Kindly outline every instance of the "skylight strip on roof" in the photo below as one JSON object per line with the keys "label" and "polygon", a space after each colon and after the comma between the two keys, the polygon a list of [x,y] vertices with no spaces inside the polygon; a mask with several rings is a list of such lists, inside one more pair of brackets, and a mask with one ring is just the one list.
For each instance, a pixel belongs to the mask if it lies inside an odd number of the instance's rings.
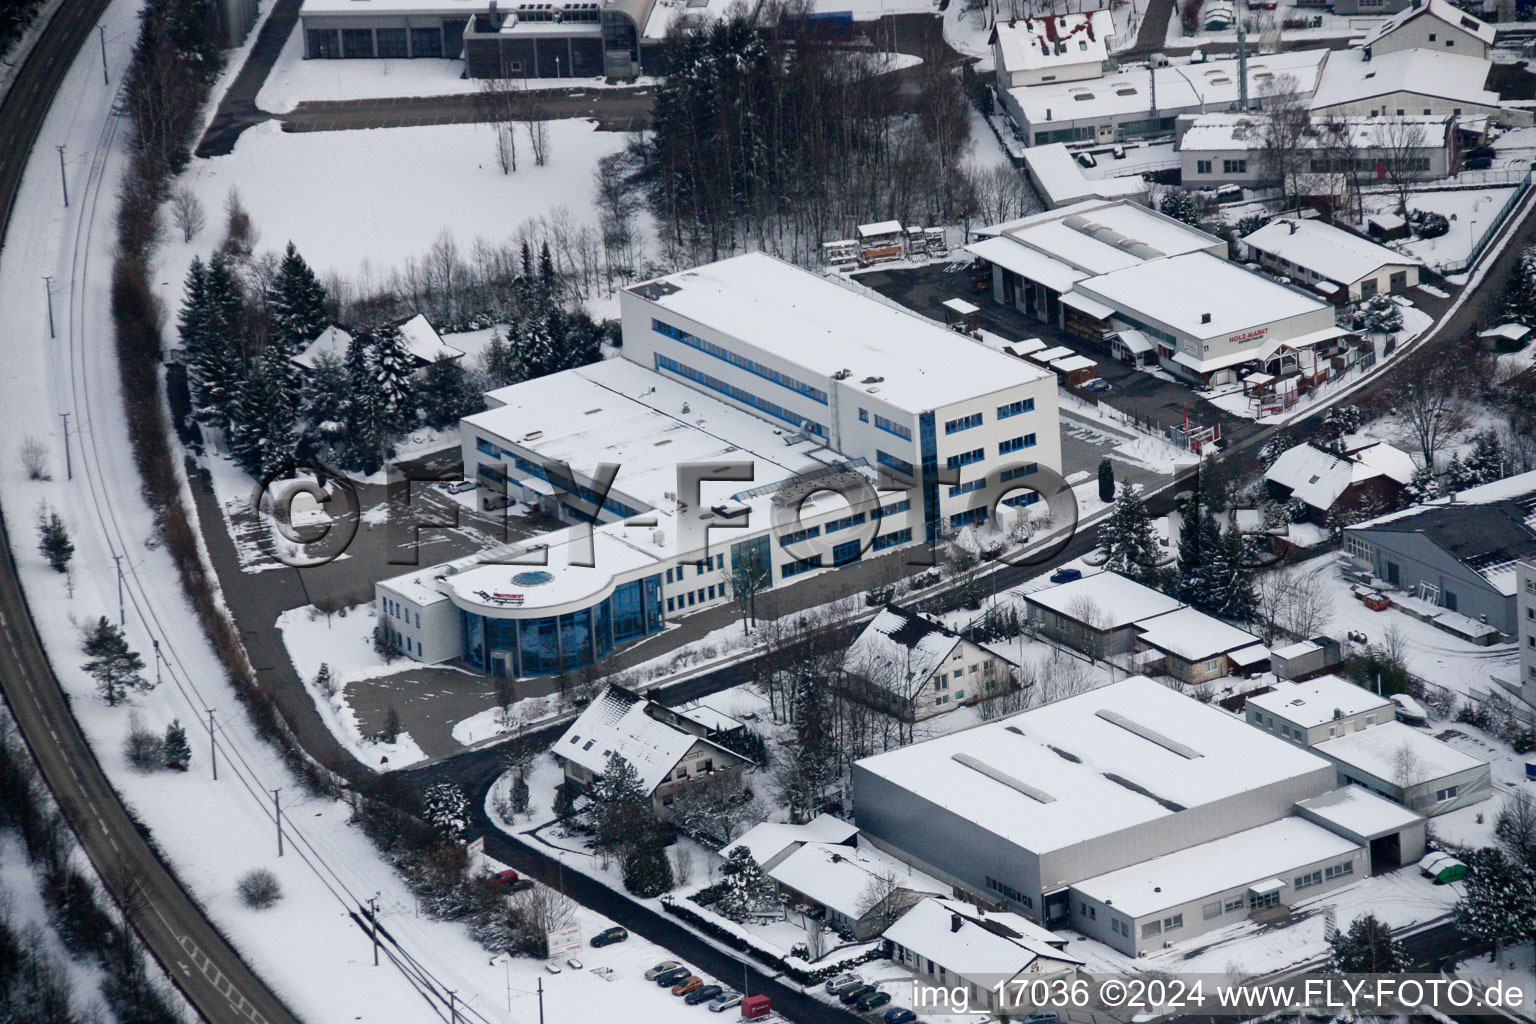
{"label": "skylight strip on roof", "polygon": [[1140,724],[1114,711],[1106,709],[1100,709],[1094,713],[1102,719],[1120,727],[1187,759],[1203,758],[1203,754],[1156,731]]}
{"label": "skylight strip on roof", "polygon": [[956,753],[951,755],[951,759],[976,771],[1042,804],[1055,803],[1055,798],[1049,794],[987,764],[968,754]]}

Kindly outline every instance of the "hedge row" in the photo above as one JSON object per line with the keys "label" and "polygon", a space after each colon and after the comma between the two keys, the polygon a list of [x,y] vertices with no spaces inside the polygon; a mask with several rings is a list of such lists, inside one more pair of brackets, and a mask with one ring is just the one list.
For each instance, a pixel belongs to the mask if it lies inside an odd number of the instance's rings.
{"label": "hedge row", "polygon": [[710,917],[668,898],[663,898],[661,902],[663,909],[687,922],[698,930],[730,948],[743,953],[803,986],[811,986],[852,970],[860,965],[887,957],[883,944],[875,946],[856,956],[822,967],[806,970],[725,928]]}

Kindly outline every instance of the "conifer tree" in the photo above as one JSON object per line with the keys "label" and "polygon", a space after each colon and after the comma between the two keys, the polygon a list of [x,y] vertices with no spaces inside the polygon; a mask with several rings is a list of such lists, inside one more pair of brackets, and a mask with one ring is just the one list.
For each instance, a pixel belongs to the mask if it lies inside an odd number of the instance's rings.
{"label": "conifer tree", "polygon": [[1157,564],[1161,559],[1161,555],[1152,527],[1149,514],[1139,494],[1129,484],[1122,484],[1109,517],[1102,528],[1103,545],[1108,557],[1104,568],[1138,580],[1147,581],[1159,574]]}
{"label": "conifer tree", "polygon": [[1115,479],[1113,467],[1108,458],[1102,458],[1098,467],[1098,488],[1100,500],[1106,504],[1115,500]]}
{"label": "conifer tree", "polygon": [[247,379],[231,409],[230,446],[236,461],[254,477],[279,472],[292,465],[297,445],[296,416],[293,404],[293,392],[287,372],[288,358],[278,346],[269,346],[251,376]]}
{"label": "conifer tree", "polygon": [[302,455],[318,454],[321,458],[336,459],[338,448],[347,430],[348,409],[351,395],[351,381],[346,365],[336,357],[326,354],[317,359],[312,369],[303,378],[298,392],[301,417],[307,427],[304,440],[301,444]]}
{"label": "conifer tree", "polygon": [[1178,561],[1175,579],[1175,596],[1180,600],[1202,610],[1207,609],[1217,582],[1212,573],[1212,561],[1218,557],[1221,544],[1220,532],[1211,511],[1202,508],[1197,495],[1187,495],[1180,498],[1182,518],[1178,544]]}
{"label": "conifer tree", "polygon": [[463,417],[484,409],[484,404],[458,359],[440,358],[428,367],[420,388],[420,406],[426,423],[435,429],[442,429],[454,425]]}
{"label": "conifer tree", "polygon": [[39,549],[51,567],[56,571],[62,573],[66,571],[74,552],[74,547],[62,518],[52,508],[39,511]]}
{"label": "conifer tree", "polygon": [[1354,919],[1348,929],[1339,931],[1329,940],[1330,952],[1326,970],[1333,973],[1400,973],[1408,969],[1408,958],[1400,943],[1393,938],[1391,927],[1370,914]]}
{"label": "conifer tree", "polygon": [[223,428],[229,425],[233,404],[240,391],[244,375],[243,354],[244,299],[238,281],[223,258],[217,257],[206,266],[198,283],[195,268],[189,272],[189,292],[182,319],[188,381],[194,412],[202,422]]}
{"label": "conifer tree", "polygon": [[521,379],[515,351],[504,333],[497,329],[481,355],[482,369],[489,387],[494,389],[516,383]]}
{"label": "conifer tree", "polygon": [[314,273],[290,241],[269,288],[267,297],[271,320],[269,342],[277,345],[289,355],[294,355],[323,332],[328,322],[326,309],[327,293]]}
{"label": "conifer tree", "polygon": [[426,792],[424,802],[424,818],[436,827],[449,839],[455,842],[463,842],[468,835],[470,820],[468,801],[462,789],[452,782],[443,782],[432,785]]}
{"label": "conifer tree", "polygon": [[766,876],[748,848],[742,844],[732,849],[721,869],[722,896],[715,906],[719,912],[734,921],[743,921],[752,910],[772,901],[774,890],[772,881]]}
{"label": "conifer tree", "polygon": [[530,791],[525,775],[519,771],[514,778],[510,796],[513,813],[520,814],[527,812],[530,801]]}
{"label": "conifer tree", "polygon": [[121,629],[103,615],[86,633],[82,647],[89,660],[82,667],[96,679],[98,695],[111,707],[125,701],[130,691],[148,691],[155,685],[141,675],[144,665],[142,658],[130,648]]}
{"label": "conifer tree", "polygon": [[370,474],[378,471],[390,454],[385,410],[379,397],[371,350],[365,337],[360,334],[353,339],[347,354],[347,391],[345,409],[345,429],[337,441],[337,456],[343,468]]}
{"label": "conifer tree", "polygon": [[1249,548],[1248,540],[1234,522],[1221,535],[1221,542],[1211,562],[1211,575],[1216,581],[1213,604],[1209,609],[1212,613],[1230,620],[1245,622],[1251,621],[1257,609],[1257,599],[1254,586],[1253,552]]}
{"label": "conifer tree", "polygon": [[1476,486],[1502,479],[1505,474],[1505,455],[1498,434],[1490,429],[1478,433],[1475,437],[1473,447],[1462,464],[1465,478],[1462,487]]}
{"label": "conifer tree", "polygon": [[672,890],[674,883],[671,866],[663,840],[658,830],[650,829],[627,848],[622,857],[622,877],[627,892],[642,898],[654,898]]}
{"label": "conifer tree", "polygon": [[1496,952],[1500,942],[1536,939],[1536,874],[1529,865],[1514,861],[1495,846],[1474,851],[1467,857],[1468,871],[1465,882],[1465,894],[1454,908],[1455,923],[1472,938],[1492,943]]}
{"label": "conifer tree", "polygon": [[398,326],[387,324],[373,330],[371,340],[374,389],[386,429],[391,433],[409,429],[415,418],[415,403],[416,385],[413,362]]}
{"label": "conifer tree", "polygon": [[185,729],[178,720],[174,720],[167,728],[162,745],[163,762],[166,768],[177,771],[186,771],[193,756]]}

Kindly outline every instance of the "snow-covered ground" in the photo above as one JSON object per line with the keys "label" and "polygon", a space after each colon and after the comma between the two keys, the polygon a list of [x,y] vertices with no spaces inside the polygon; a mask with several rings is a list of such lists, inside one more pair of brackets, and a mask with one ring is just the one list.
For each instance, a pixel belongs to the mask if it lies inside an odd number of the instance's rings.
{"label": "snow-covered ground", "polygon": [[337,273],[366,288],[409,260],[420,260],[440,237],[451,236],[464,251],[477,239],[505,244],[526,220],[565,218],[573,229],[596,228],[598,216],[592,201],[592,176],[599,159],[626,146],[626,134],[598,131],[586,120],[549,121],[549,163],[534,167],[525,140],[521,139],[518,171],[503,175],[496,158],[494,128],[476,123],[336,132],[284,133],[275,121],[245,130],[231,155],[195,161],[181,180],[192,187],[209,213],[210,226],[188,246],[178,236],[166,250],[168,301],[177,305],[184,269],[194,253],[207,256],[223,231],[220,212],[231,189],[237,190],[267,248],[280,249],[290,239],[318,274]]}
{"label": "snow-covered ground", "polygon": [[[1478,239],[1493,226],[1494,217],[1513,193],[1515,186],[1500,186],[1481,189],[1443,190],[1416,190],[1409,201],[1409,208],[1440,213],[1452,219],[1447,235],[1429,239],[1414,238],[1396,243],[1394,247],[1421,259],[1430,267],[1464,262]],[[1365,196],[1363,202],[1366,214],[1394,211],[1396,205],[1396,196],[1378,193]]]}
{"label": "snow-covered ground", "polygon": [[[1303,40],[1363,37],[1384,19],[1379,17],[1364,17],[1334,14],[1328,11],[1309,7],[1298,10],[1294,3],[1281,2],[1275,11],[1265,11],[1252,4],[1249,16],[1255,28],[1247,34],[1250,44],[1266,47]],[[1203,18],[1197,32],[1185,34],[1176,10],[1169,20],[1165,40],[1167,46],[1185,48],[1216,42],[1234,43],[1236,39],[1236,27],[1211,31],[1205,30]],[[1282,28],[1285,19],[1301,19],[1307,22],[1308,28]],[[1321,19],[1319,27],[1310,27],[1313,18]]]}

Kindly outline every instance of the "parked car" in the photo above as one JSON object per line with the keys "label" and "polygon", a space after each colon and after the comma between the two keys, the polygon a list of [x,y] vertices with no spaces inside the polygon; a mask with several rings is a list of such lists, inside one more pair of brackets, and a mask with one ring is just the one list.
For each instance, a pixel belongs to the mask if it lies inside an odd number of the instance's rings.
{"label": "parked car", "polygon": [[857,973],[845,973],[828,980],[825,984],[825,989],[827,993],[835,995],[848,988],[863,982],[862,977]]}
{"label": "parked car", "polygon": [[552,961],[549,961],[544,964],[546,971],[551,974],[559,974],[563,972],[560,965]]}
{"label": "parked car", "polygon": [[911,1009],[903,1007],[893,1007],[885,1012],[882,1019],[883,1024],[910,1024],[917,1020],[917,1016]]}
{"label": "parked car", "polygon": [[680,962],[673,960],[669,960],[658,963],[644,973],[645,980],[654,980],[662,974],[678,968],[682,966]]}
{"label": "parked car", "polygon": [[624,928],[615,926],[598,933],[590,941],[590,945],[594,947],[602,947],[624,941],[628,938],[628,933]]}
{"label": "parked car", "polygon": [[681,966],[658,975],[653,979],[659,987],[664,987],[674,985],[692,975],[691,969],[685,966]]}
{"label": "parked car", "polygon": [[1488,169],[1492,163],[1491,157],[1483,157],[1472,157],[1465,160],[1463,165],[1463,169],[1468,170],[1477,170]]}
{"label": "parked car", "polygon": [[1106,393],[1112,390],[1113,386],[1111,382],[1101,377],[1090,380],[1081,386],[1081,390],[1093,393]]}
{"label": "parked car", "polygon": [[476,488],[477,484],[474,480],[461,480],[447,483],[443,485],[443,490],[450,494],[459,494]]}
{"label": "parked car", "polygon": [[1057,1014],[1049,1012],[1037,1012],[1026,1015],[1023,1019],[1022,1024],[1058,1024],[1060,1019]]}
{"label": "parked car", "polygon": [[1060,584],[1076,581],[1082,578],[1082,571],[1076,568],[1066,567],[1058,570],[1050,576],[1050,582]]}
{"label": "parked car", "polygon": [[1485,158],[1492,159],[1497,156],[1497,151],[1495,147],[1489,146],[1480,146],[1468,151],[1465,156],[1470,159]]}
{"label": "parked car", "polygon": [[892,998],[890,994],[876,989],[863,995],[855,1001],[856,1008],[862,1012],[868,1012],[876,1010],[890,1003]]}
{"label": "parked car", "polygon": [[839,993],[839,998],[842,1003],[847,1004],[852,1004],[864,995],[877,991],[873,986],[866,984],[859,984],[846,989]]}
{"label": "parked car", "polygon": [[690,975],[678,981],[672,988],[671,991],[674,996],[683,996],[696,990],[704,985],[703,979],[697,976]]}
{"label": "parked car", "polygon": [[1090,152],[1078,152],[1075,156],[1080,165],[1086,168],[1092,168],[1096,167],[1096,159]]}
{"label": "parked car", "polygon": [[1125,150],[1123,146],[1118,143],[1112,146],[1111,151],[1113,158],[1117,160],[1124,159],[1125,155]]}
{"label": "parked car", "polygon": [[1390,698],[1396,706],[1396,715],[1399,720],[1411,725],[1422,725],[1427,723],[1428,715],[1423,706],[1411,696],[1406,694],[1395,694]]}
{"label": "parked car", "polygon": [[566,960],[565,962],[567,966],[574,970],[583,970],[583,963],[578,958],[571,957]]}
{"label": "parked car", "polygon": [[506,869],[493,874],[493,879],[498,886],[503,887],[508,887],[513,883],[519,880],[521,877],[517,871],[510,869]]}
{"label": "parked car", "polygon": [[727,990],[722,992],[709,1002],[708,1009],[713,1012],[723,1012],[739,1005],[742,1000],[741,994],[736,992]]}
{"label": "parked car", "polygon": [[687,994],[684,998],[685,1003],[689,1005],[696,1005],[710,1001],[719,995],[724,990],[718,985],[711,984],[702,986]]}

